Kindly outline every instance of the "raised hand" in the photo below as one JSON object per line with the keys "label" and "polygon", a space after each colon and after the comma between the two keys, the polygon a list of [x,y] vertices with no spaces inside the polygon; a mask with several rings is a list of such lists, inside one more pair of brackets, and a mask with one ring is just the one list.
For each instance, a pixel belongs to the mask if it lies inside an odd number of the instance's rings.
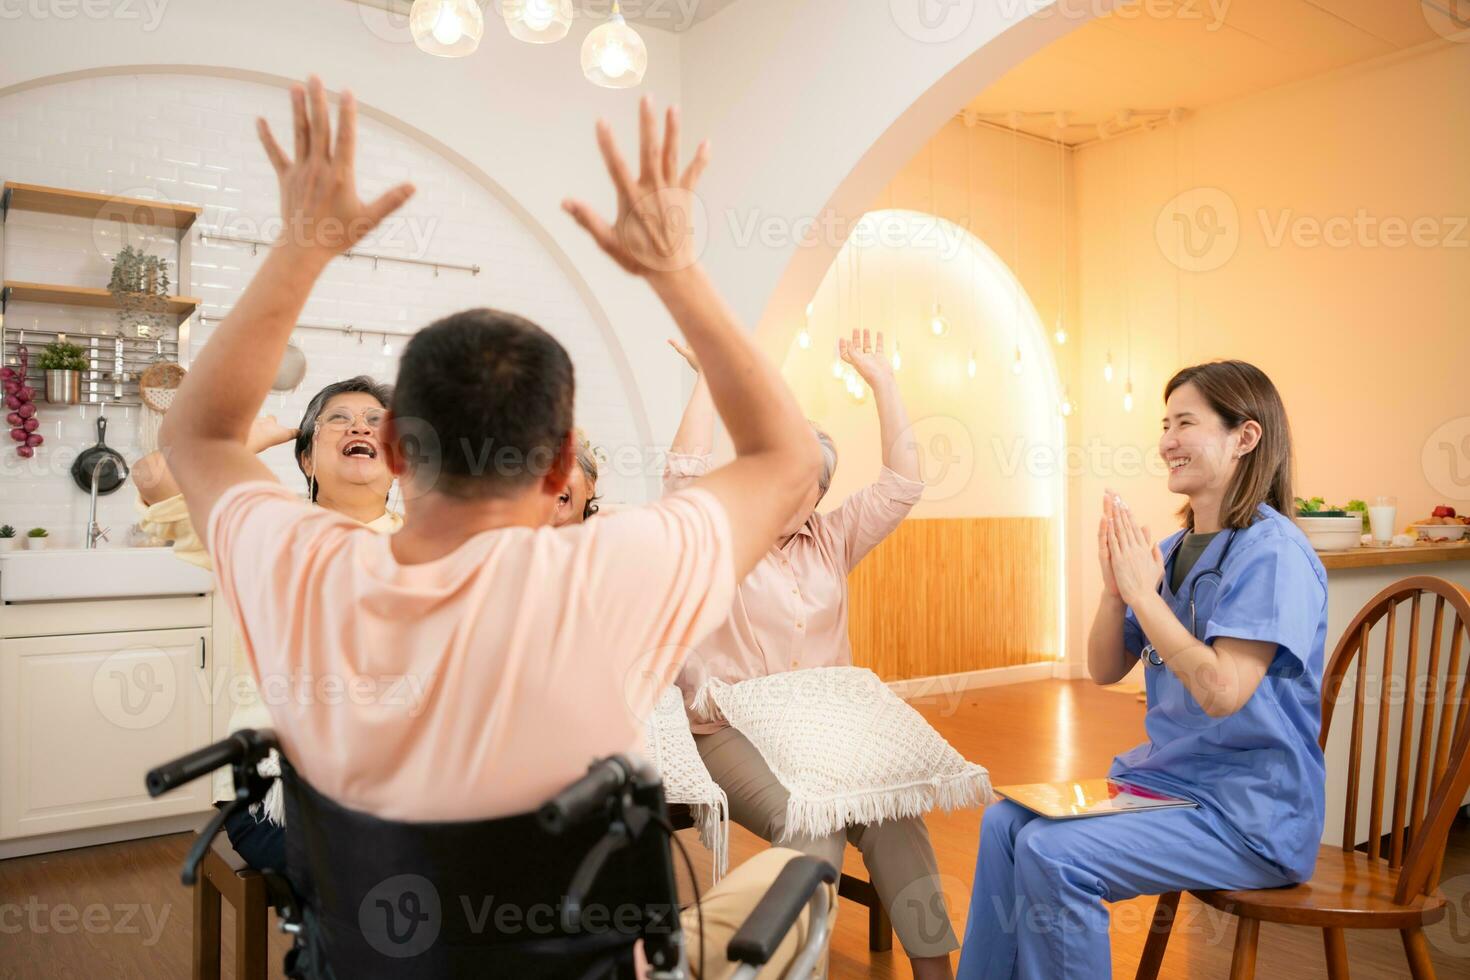
{"label": "raised hand", "polygon": [[880,383],[893,378],[892,366],[884,354],[884,337],[881,331],[877,333],[875,345],[869,331],[853,329],[851,339],[839,338],[839,355],[842,360],[851,365],[870,387],[875,387]]}
{"label": "raised hand", "polygon": [[281,425],[273,414],[254,419],[246,441],[247,448],[257,453],[295,439],[299,433],[296,428]]}
{"label": "raised hand", "polygon": [[668,343],[689,365],[697,374],[702,374],[702,368],[697,356],[689,346],[682,344],[677,340],[670,338]]}
{"label": "raised hand", "polygon": [[612,227],[585,202],[568,198],[562,205],[594,239],[603,250],[629,273],[646,277],[688,269],[698,261],[694,215],[697,203],[694,190],[709,158],[709,142],[702,142],[687,169],[679,175],[679,115],[676,107],[667,109],[663,138],[659,134],[651,97],[640,101],[640,175],[634,180],[605,120],[597,123],[598,143],[618,198],[617,217]]}
{"label": "raised hand", "polygon": [[400,184],[367,205],[358,198],[355,173],[356,102],[349,90],[341,94],[337,134],[334,144],[326,95],[321,79],[312,75],[305,88],[298,85],[291,88],[295,138],[294,158],[288,158],[275,139],[265,119],[257,119],[258,135],[278,176],[283,224],[278,243],[328,258],[348,250],[413,195],[412,184]]}
{"label": "raised hand", "polygon": [[1147,528],[1138,525],[1127,505],[1115,498],[1108,530],[1109,558],[1115,582],[1122,600],[1134,606],[1140,598],[1158,589],[1164,575],[1164,561],[1157,542],[1153,541]]}

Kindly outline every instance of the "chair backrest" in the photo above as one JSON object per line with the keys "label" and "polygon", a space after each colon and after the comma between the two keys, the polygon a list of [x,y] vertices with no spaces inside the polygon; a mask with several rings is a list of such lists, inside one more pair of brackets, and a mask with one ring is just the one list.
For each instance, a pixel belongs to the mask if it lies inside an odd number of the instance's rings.
{"label": "chair backrest", "polygon": [[[1465,642],[1470,633],[1470,593],[1452,582],[1421,575],[1396,582],[1372,598],[1352,620],[1335,648],[1324,677],[1321,744],[1325,751],[1334,709],[1351,670],[1354,678],[1346,802],[1342,842],[1344,851],[1356,849],[1367,712],[1365,702],[1376,701],[1371,792],[1366,809],[1367,856],[1401,870],[1395,900],[1404,904],[1435,889],[1440,875],[1449,827],[1470,786],[1470,730],[1467,691],[1470,669]],[[1421,659],[1423,603],[1433,596],[1433,612],[1425,659]],[[1395,664],[1401,627],[1399,610],[1407,603],[1408,635],[1401,668]],[[1399,690],[1403,695],[1396,750],[1390,749],[1391,718]],[[1395,756],[1392,808],[1385,812],[1387,775],[1391,756]],[[1382,621],[1382,644],[1370,644],[1370,633]],[[1386,850],[1381,842],[1386,833],[1390,839]]]}
{"label": "chair backrest", "polygon": [[610,855],[584,900],[581,927],[569,933],[561,920],[567,894],[582,861],[606,836],[613,819],[605,813],[554,836],[543,830],[533,813],[479,822],[396,822],[346,808],[317,792],[282,758],[287,820],[287,875],[301,907],[303,925],[288,973],[294,977],[372,977],[543,976],[551,974],[595,978],[633,976],[633,946],[641,936],[678,929],[678,912],[667,836],[653,823],[634,829],[631,845]]}

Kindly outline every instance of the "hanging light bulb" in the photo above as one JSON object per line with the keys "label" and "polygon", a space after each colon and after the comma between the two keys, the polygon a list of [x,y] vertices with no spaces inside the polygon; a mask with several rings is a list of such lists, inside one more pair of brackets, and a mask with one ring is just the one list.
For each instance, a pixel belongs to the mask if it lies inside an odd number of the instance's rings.
{"label": "hanging light bulb", "polygon": [[1123,402],[1124,412],[1131,412],[1134,406],[1133,389],[1131,379],[1126,382]]}
{"label": "hanging light bulb", "polygon": [[935,303],[933,307],[930,323],[930,328],[933,335],[941,338],[947,336],[950,330],[950,322],[943,312],[941,304]]}
{"label": "hanging light bulb", "polygon": [[813,309],[812,304],[808,304],[805,313],[805,320],[797,336],[797,343],[799,348],[806,351],[812,347],[812,340],[809,327]]}
{"label": "hanging light bulb", "polygon": [[581,51],[581,64],[585,77],[596,85],[607,88],[626,88],[638,85],[643,79],[648,60],[647,49],[642,39],[625,21],[618,3],[614,2],[609,20],[589,33],[583,43]]}
{"label": "hanging light bulb", "polygon": [[476,0],[414,0],[409,19],[410,31],[417,47],[429,54],[450,58],[468,56],[476,50],[483,34],[483,16]]}
{"label": "hanging light bulb", "polygon": [[978,366],[974,350],[972,349],[969,353],[966,370],[967,376],[972,379],[976,378],[978,371]]}
{"label": "hanging light bulb", "polygon": [[891,357],[891,363],[894,371],[900,370],[902,366],[902,360],[898,341],[896,339],[893,344],[893,351]]}
{"label": "hanging light bulb", "polygon": [[571,0],[503,0],[503,13],[508,30],[514,38],[528,43],[539,44],[553,43],[565,37],[569,30],[573,15]]}
{"label": "hanging light bulb", "polygon": [[1075,407],[1071,399],[1069,386],[1064,387],[1063,399],[1059,407],[1062,417],[1069,417],[1073,414]]}
{"label": "hanging light bulb", "polygon": [[1012,366],[1012,373],[1018,376],[1022,374],[1023,369],[1021,348],[1018,344],[1015,348]]}
{"label": "hanging light bulb", "polygon": [[866,393],[866,387],[860,382],[859,382],[853,393],[854,400],[860,404],[864,401]]}
{"label": "hanging light bulb", "polygon": [[383,356],[391,356],[393,352],[393,348],[386,334],[383,335],[382,352]]}
{"label": "hanging light bulb", "polygon": [[1054,335],[1055,342],[1060,346],[1065,344],[1068,338],[1068,334],[1066,330],[1061,316],[1059,314]]}
{"label": "hanging light bulb", "polygon": [[1108,352],[1103,370],[1104,382],[1111,383],[1114,377],[1114,370],[1112,361],[1111,352]]}

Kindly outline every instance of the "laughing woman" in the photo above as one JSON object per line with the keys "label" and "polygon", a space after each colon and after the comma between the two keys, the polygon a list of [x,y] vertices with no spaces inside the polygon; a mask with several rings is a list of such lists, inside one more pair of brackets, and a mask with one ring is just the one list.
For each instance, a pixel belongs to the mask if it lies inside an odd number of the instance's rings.
{"label": "laughing woman", "polygon": [[[395,533],[402,525],[402,517],[386,508],[387,496],[393,480],[378,433],[391,395],[391,388],[363,375],[326,386],[309,402],[298,430],[281,426],[271,417],[257,420],[251,428],[249,446],[257,453],[294,439],[294,455],[306,483],[306,496],[314,503],[343,514],[381,533]],[[195,533],[182,497],[160,452],[143,457],[133,469],[144,529],[162,539],[173,541],[176,556],[200,567],[211,569],[210,556]],[[272,791],[263,814],[237,813],[225,828],[234,849],[254,868],[284,868],[284,835],[279,807],[270,805],[280,794]],[[253,684],[251,670],[231,631],[232,703],[229,730],[272,727],[270,717]],[[234,792],[230,774],[223,770],[216,775],[215,800],[232,800]]]}
{"label": "laughing woman", "polygon": [[1098,544],[1104,589],[1087,648],[1091,677],[1099,684],[1116,683],[1143,659],[1147,689],[1146,742],[1114,759],[1111,777],[1194,802],[1198,807],[1118,814],[1074,821],[1049,821],[1007,801],[990,806],[984,814],[974,890],[960,968],[960,979],[1111,977],[1107,902],[1186,889],[1257,889],[1304,881],[1313,871],[1324,820],[1324,764],[1318,741],[1327,602],[1325,569],[1291,519],[1291,442],[1285,410],[1273,384],[1258,368],[1231,360],[1186,368],[1168,382],[1160,451],[1169,466],[1168,489],[1186,496],[1182,530],[1156,545],[1118,496],[1105,497]]}

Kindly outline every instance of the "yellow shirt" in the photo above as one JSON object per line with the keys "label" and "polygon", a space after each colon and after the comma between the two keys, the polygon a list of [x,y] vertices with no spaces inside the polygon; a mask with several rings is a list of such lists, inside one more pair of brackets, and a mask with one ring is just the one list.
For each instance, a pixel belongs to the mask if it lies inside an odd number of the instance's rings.
{"label": "yellow shirt", "polygon": [[[140,516],[139,525],[145,532],[159,539],[171,541],[176,558],[213,572],[212,560],[192,524],[182,495],[175,495],[149,506],[138,497],[136,503]],[[231,677],[220,690],[231,706],[228,730],[232,732],[247,728],[272,728],[271,716],[260,700],[244,646],[233,624],[221,624],[228,632]],[[403,526],[403,517],[395,512],[386,511],[383,515],[363,526],[386,535],[395,533]],[[230,800],[235,795],[230,771],[223,769],[215,775],[215,800]]]}

